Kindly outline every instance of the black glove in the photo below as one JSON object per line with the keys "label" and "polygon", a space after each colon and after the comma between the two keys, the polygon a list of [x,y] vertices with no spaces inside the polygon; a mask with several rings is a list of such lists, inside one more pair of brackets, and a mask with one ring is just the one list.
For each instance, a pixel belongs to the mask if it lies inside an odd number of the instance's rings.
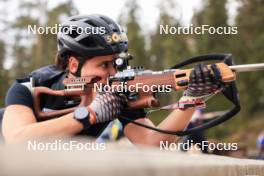
{"label": "black glove", "polygon": [[[207,66],[202,64],[198,64],[191,72],[189,79],[189,84],[187,90],[184,91],[183,95],[179,101],[179,106],[183,109],[185,109],[189,107],[199,107],[204,108],[205,106],[205,101],[211,94],[216,92],[216,91],[221,89],[222,85],[221,81],[220,80],[221,76],[219,71],[215,65],[212,65],[211,70],[212,68],[212,72],[211,71]],[[213,71],[214,74],[212,74]]]}
{"label": "black glove", "polygon": [[89,104],[90,109],[94,111],[96,115],[96,123],[101,123],[112,120],[118,117],[121,113],[121,112],[124,108],[127,102],[127,100],[125,96],[124,95],[120,95],[116,93],[106,92],[100,92],[99,94],[98,92],[95,98],[90,105]]}
{"label": "black glove", "polygon": [[187,89],[184,93],[185,96],[198,97],[209,95],[215,92],[221,88],[223,86],[222,85],[221,81],[216,78],[217,75],[219,78],[219,75],[212,74],[212,72],[216,73],[220,71],[215,69],[217,69],[217,68],[213,66],[214,69],[212,71],[209,69],[208,68],[206,65],[202,64],[199,64],[195,66],[195,67],[191,72],[189,80],[189,84]]}

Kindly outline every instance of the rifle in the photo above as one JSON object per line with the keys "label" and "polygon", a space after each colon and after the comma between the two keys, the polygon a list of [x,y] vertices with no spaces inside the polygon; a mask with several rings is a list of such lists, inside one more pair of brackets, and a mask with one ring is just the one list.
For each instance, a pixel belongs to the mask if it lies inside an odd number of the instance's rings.
{"label": "rifle", "polygon": [[[128,65],[128,61],[132,58],[128,55],[124,55],[116,60],[116,67],[119,71],[113,76],[109,77],[109,82],[112,87],[123,84],[129,87],[135,87],[140,82],[142,86],[168,86],[176,91],[182,90],[188,87],[190,72],[191,74],[192,69],[178,69],[187,65],[199,62],[208,61],[222,61],[215,64],[219,71],[218,73],[214,73],[216,78],[227,85],[221,91],[227,99],[233,103],[234,107],[222,115],[198,127],[183,131],[169,131],[151,127],[134,121],[125,117],[121,117],[135,124],[163,133],[181,136],[186,135],[215,126],[231,118],[240,111],[240,105],[238,93],[235,82],[236,78],[236,73],[249,71],[264,70],[264,63],[257,64],[237,65],[233,65],[233,59],[231,54],[214,54],[212,55],[204,55],[189,59],[174,66],[172,68],[160,71],[145,70],[141,67],[132,68]],[[78,96],[85,95],[86,92],[94,86],[98,79],[92,75],[88,77],[66,78],[63,82],[66,88],[63,90],[53,90],[46,87],[34,87],[33,91],[34,107],[37,118],[43,120],[61,116],[74,111],[76,107],[60,110],[56,110],[49,112],[42,112],[40,108],[40,94],[47,94],[57,96]],[[127,108],[132,109],[142,108],[159,107],[160,105],[155,96],[156,92],[150,91],[145,91],[141,88],[132,91],[124,92],[128,100]],[[174,109],[184,107],[185,104],[174,103],[176,104],[164,106],[158,110],[167,109]],[[200,102],[185,102],[187,108],[191,103],[202,106],[204,105]],[[208,65],[209,69],[213,65]]]}

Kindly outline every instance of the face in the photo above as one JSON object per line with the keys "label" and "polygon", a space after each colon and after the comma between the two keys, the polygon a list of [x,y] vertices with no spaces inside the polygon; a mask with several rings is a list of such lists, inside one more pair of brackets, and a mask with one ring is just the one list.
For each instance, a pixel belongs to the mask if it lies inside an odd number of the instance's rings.
{"label": "face", "polygon": [[[116,55],[108,55],[106,56],[98,56],[91,59],[88,59],[83,65],[81,71],[81,75],[82,77],[87,76],[96,76],[101,78],[101,80],[97,82],[105,84],[107,83],[107,79],[110,75],[114,75],[116,73],[116,69],[113,66],[113,62],[116,57]],[[70,69],[72,72],[76,72],[78,67],[78,62],[75,58],[75,60],[70,59],[69,65]],[[77,61],[77,63],[75,64],[73,63]]]}

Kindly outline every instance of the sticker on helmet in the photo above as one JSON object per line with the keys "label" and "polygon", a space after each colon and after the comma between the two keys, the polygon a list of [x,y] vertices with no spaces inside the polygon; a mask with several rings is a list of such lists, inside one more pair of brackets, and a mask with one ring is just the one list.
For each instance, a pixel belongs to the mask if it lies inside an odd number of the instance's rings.
{"label": "sticker on helmet", "polygon": [[107,43],[111,44],[114,43],[123,42],[128,41],[128,39],[125,33],[117,34],[119,33],[114,33],[111,35],[107,35],[106,38]]}

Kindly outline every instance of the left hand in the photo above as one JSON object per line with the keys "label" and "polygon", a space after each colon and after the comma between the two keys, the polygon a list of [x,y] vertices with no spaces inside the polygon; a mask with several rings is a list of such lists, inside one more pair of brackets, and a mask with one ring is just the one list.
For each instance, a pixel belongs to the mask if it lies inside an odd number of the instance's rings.
{"label": "left hand", "polygon": [[113,120],[118,117],[121,113],[121,111],[125,108],[127,101],[126,97],[117,93],[107,92],[98,92],[95,98],[89,106],[89,107],[96,115],[96,123],[101,123]]}

